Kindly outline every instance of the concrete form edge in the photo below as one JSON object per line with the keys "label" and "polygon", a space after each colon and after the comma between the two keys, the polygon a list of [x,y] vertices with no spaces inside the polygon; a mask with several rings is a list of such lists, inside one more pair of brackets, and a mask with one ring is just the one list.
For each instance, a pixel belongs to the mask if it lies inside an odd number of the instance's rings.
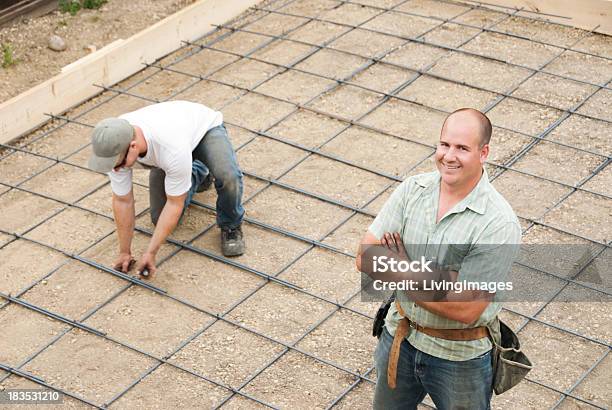
{"label": "concrete form edge", "polygon": [[61,73],[42,83],[0,104],[0,143],[7,143],[20,137],[50,120],[47,113],[56,115],[101,92],[94,84],[110,86],[141,70],[144,63],[150,63],[180,48],[182,41],[194,41],[210,31],[214,25],[224,24],[261,0],[200,0],[151,26],[127,39],[121,39],[64,67]]}
{"label": "concrete form edge", "polygon": [[481,4],[484,6],[497,6],[505,8],[519,9],[521,8],[528,12],[543,13],[538,17],[556,23],[568,25],[587,30],[591,30],[597,27],[594,31],[601,34],[612,35],[612,0],[501,0],[460,0],[468,3],[477,4]]}

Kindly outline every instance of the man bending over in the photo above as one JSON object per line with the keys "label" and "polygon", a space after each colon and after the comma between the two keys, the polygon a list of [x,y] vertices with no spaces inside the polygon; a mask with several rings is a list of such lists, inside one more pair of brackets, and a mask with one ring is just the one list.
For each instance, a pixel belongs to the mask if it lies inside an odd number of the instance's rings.
{"label": "man bending over", "polygon": [[147,249],[137,264],[137,272],[153,274],[156,269],[156,254],[167,237],[175,228],[194,194],[208,188],[213,180],[218,195],[216,205],[217,223],[221,230],[222,251],[225,256],[235,256],[243,254],[245,247],[241,227],[244,211],[241,201],[243,188],[242,175],[224,125],[222,114],[203,105],[186,101],[171,101],[151,105],[115,118],[104,119],[95,126],[92,135],[92,152],[89,161],[89,169],[109,174],[112,191],[112,203],[119,241],[119,257],[113,267],[127,273],[132,262],[131,247],[135,223],[135,210],[132,186],[132,168],[137,165],[150,169],[149,180],[150,214],[155,229]]}

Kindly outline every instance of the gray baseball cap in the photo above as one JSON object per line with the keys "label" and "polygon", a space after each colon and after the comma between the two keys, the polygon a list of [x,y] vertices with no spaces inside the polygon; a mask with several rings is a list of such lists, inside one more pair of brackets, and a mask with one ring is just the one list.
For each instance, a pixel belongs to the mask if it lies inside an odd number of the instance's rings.
{"label": "gray baseball cap", "polygon": [[91,139],[92,143],[92,153],[89,159],[88,166],[92,170],[104,173],[110,172],[126,152],[133,137],[134,130],[131,124],[125,119],[113,118],[108,118],[99,122],[93,130]]}

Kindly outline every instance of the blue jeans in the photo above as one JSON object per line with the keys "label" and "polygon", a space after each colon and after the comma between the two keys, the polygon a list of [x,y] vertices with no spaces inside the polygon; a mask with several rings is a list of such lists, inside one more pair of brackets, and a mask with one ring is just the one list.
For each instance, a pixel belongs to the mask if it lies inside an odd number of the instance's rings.
{"label": "blue jeans", "polygon": [[[192,153],[192,159],[201,161],[215,179],[214,185],[218,195],[216,203],[217,219],[218,226],[223,229],[232,229],[238,227],[241,223],[245,212],[242,203],[243,183],[242,179],[243,175],[238,165],[235,152],[229,140],[225,126],[221,125],[209,130],[202,139]],[[152,223],[156,224],[166,202],[166,197],[164,185],[165,173],[162,169],[153,168],[149,176],[149,189]],[[195,167],[192,176],[192,184],[187,196],[185,207],[189,204],[199,185],[203,182],[203,173],[195,173]],[[203,168],[200,163],[199,168]]]}
{"label": "blue jeans", "polygon": [[464,409],[468,410],[489,409],[492,392],[492,373],[491,352],[467,361],[451,361],[432,356],[418,350],[405,340],[401,344],[397,374],[397,383],[395,389],[390,389],[387,382],[387,371],[389,352],[394,338],[384,328],[375,352],[376,371],[378,376],[374,398],[374,409],[415,409],[428,393],[439,410],[455,410]]}

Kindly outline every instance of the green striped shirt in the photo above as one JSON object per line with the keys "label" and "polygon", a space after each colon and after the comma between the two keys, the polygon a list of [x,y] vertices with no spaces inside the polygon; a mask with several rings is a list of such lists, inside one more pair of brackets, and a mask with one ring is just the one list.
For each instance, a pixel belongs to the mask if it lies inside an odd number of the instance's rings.
{"label": "green striped shirt", "polygon": [[[400,184],[387,201],[369,228],[370,232],[379,239],[386,232],[399,232],[403,241],[410,259],[417,260],[424,256],[426,260],[432,260],[440,266],[450,267],[459,272],[458,281],[500,281],[506,277],[517,254],[521,236],[521,229],[517,218],[509,204],[492,186],[485,171],[476,187],[436,223],[440,186],[440,174],[436,171],[410,177]],[[485,353],[492,348],[488,338],[470,341],[450,341],[434,337],[412,330],[407,340],[417,349],[431,355],[445,359],[457,361],[469,360]],[[489,304],[477,321],[469,325],[432,313],[409,300],[405,292],[398,292],[398,298],[407,317],[422,326],[436,328],[463,328],[483,326],[492,321],[502,308],[500,302],[494,301]],[[401,318],[393,303],[385,319],[385,327],[394,336],[398,322]]]}

